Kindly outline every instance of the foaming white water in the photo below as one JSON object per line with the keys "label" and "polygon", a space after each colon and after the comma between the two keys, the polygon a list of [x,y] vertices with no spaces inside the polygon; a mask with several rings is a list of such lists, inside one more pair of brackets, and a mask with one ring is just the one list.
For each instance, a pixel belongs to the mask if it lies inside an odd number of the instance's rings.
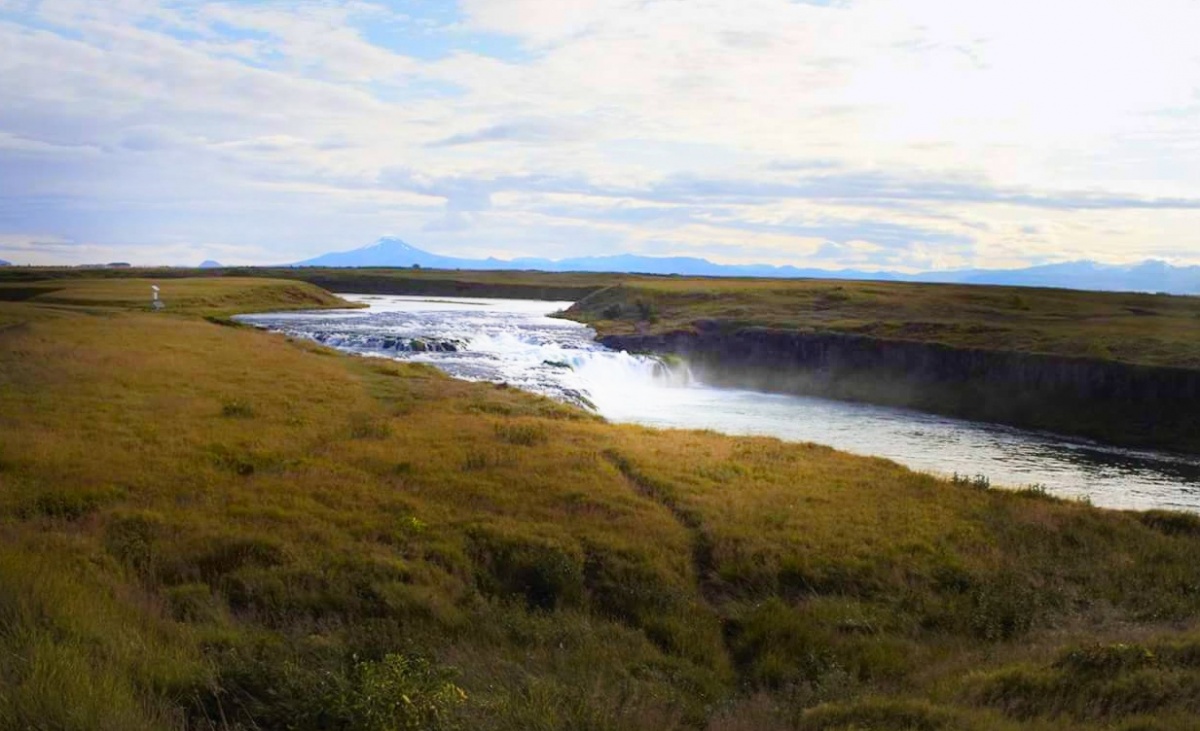
{"label": "foaming white water", "polygon": [[690,371],[685,364],[671,364],[658,359],[621,352],[592,350],[575,352],[566,361],[580,386],[600,413],[612,418],[621,413],[628,403],[637,403],[639,409],[657,410],[668,407],[672,388],[685,388],[693,382]]}
{"label": "foaming white water", "polygon": [[646,405],[662,395],[663,387],[690,385],[692,377],[684,364],[670,364],[659,358],[612,351],[594,342],[594,332],[582,324],[547,316],[571,303],[476,299],[437,299],[348,295],[348,299],[369,304],[371,309],[242,316],[242,321],[358,353],[431,363],[460,378],[510,383],[526,389],[593,408],[605,415],[616,413],[633,396]]}
{"label": "foaming white water", "polygon": [[1040,484],[1056,495],[1087,498],[1104,507],[1181,509],[1200,512],[1200,461],[1176,455],[1118,449],[1060,436],[945,418],[906,410],[812,398],[708,387],[694,379],[685,366],[654,358],[609,350],[593,342],[594,332],[578,323],[547,316],[570,303],[367,296],[346,296],[370,305],[369,309],[244,316],[243,321],[361,354],[430,363],[460,378],[502,382],[592,408],[610,420],[660,427],[702,428],[733,434],[753,434],[826,444],[842,450],[888,458],[920,470],[940,473],[983,474],[999,485]]}

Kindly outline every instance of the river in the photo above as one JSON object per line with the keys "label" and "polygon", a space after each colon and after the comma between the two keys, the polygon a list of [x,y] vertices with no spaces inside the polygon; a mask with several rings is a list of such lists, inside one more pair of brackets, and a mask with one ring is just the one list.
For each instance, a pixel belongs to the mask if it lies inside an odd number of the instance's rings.
{"label": "river", "polygon": [[594,342],[594,331],[581,324],[548,316],[569,306],[569,302],[344,295],[346,299],[367,304],[367,309],[245,315],[239,321],[361,354],[429,363],[457,377],[508,383],[538,393],[590,407],[609,420],[659,427],[708,429],[729,434],[774,436],[785,440],[815,442],[857,454],[884,457],[924,472],[988,477],[992,484],[1017,487],[1035,484],[1058,496],[1086,499],[1099,506],[1140,509],[1161,508],[1200,512],[1200,458],[1111,447],[1073,438],[925,414],[909,410],[817,398],[709,387],[693,378],[685,366],[610,350]]}

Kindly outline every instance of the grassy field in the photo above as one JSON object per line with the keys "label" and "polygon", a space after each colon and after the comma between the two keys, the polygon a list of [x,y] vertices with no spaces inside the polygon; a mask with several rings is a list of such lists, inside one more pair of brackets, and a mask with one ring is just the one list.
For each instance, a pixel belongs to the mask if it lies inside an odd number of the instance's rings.
{"label": "grassy field", "polygon": [[570,315],[597,327],[602,334],[625,334],[638,330],[656,332],[693,329],[697,321],[713,321],[728,329],[762,327],[790,330],[843,332],[882,338],[937,343],[955,347],[1078,356],[1149,365],[1200,368],[1200,297],[1013,287],[852,281],[674,277],[597,273],[504,272],[379,268],[349,269],[311,268],[146,269],[90,269],[0,267],[0,284],[49,286],[59,279],[114,278],[246,277],[300,279],[336,292],[522,297],[584,300]]}
{"label": "grassy field", "polygon": [[[74,312],[87,311],[95,313],[135,310],[151,311],[152,285],[160,285],[160,297],[170,315],[196,315],[218,318],[249,311],[311,309],[326,307],[357,307],[320,288],[307,283],[274,279],[232,277],[220,279],[196,279],[166,280],[158,278],[70,279],[17,283],[0,281],[0,304],[18,302],[41,305],[48,308],[64,308]],[[8,308],[9,313],[20,313],[26,310]]]}
{"label": "grassy field", "polygon": [[918,475],[892,463],[773,440],[609,425],[579,410],[508,388],[452,380],[429,368],[350,356],[227,323],[231,311],[337,303],[309,286],[206,279],[164,286],[170,310],[146,313],[143,282],[60,282],[53,292],[9,294],[0,301],[0,729],[628,729],[734,731],[796,729],[1193,729],[1200,702],[1200,518],[1181,514],[1116,512],[1050,499],[1036,489],[1010,493]]}
{"label": "grassy field", "polygon": [[1085,357],[1128,363],[1200,369],[1200,297],[987,286],[810,280],[692,279],[664,279],[629,281],[598,292],[580,302],[568,315],[592,324],[603,334],[625,334],[637,331],[658,332],[693,329],[697,322],[711,321],[729,330],[751,327],[848,333],[878,338],[937,343],[953,347]]}
{"label": "grassy field", "polygon": [[169,268],[131,268],[91,269],[52,267],[0,267],[0,284],[44,283],[49,281],[88,279],[120,280],[134,278],[168,281],[187,278],[267,278],[309,282],[333,292],[449,296],[517,298],[565,301],[580,299],[604,287],[639,279],[632,275],[581,273],[554,273],[531,271],[472,271],[413,269],[407,268],[237,267],[206,269]]}

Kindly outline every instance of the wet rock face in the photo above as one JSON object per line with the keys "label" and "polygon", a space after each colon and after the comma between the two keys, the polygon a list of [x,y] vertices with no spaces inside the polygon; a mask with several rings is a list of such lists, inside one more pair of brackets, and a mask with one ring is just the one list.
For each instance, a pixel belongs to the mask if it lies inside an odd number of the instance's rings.
{"label": "wet rock face", "polygon": [[1162,447],[1200,453],[1200,371],[1132,365],[1091,359],[971,349],[836,333],[803,333],[751,328],[725,334],[716,328],[699,328],[697,332],[676,332],[657,335],[606,336],[600,341],[611,348],[679,355],[687,359],[696,375],[708,383],[829,397],[913,408],[930,412],[1085,436],[1119,444]]}

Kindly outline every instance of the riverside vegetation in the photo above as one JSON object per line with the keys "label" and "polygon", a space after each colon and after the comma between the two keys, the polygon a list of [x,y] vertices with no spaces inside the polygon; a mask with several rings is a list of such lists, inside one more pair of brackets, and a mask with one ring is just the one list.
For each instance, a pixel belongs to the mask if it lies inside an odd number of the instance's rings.
{"label": "riverside vegetation", "polygon": [[307,281],[335,292],[452,296],[464,295],[581,301],[570,316],[597,327],[601,335],[695,330],[697,323],[712,323],[727,331],[748,328],[828,332],[986,350],[1098,359],[1120,363],[1200,370],[1200,297],[1142,293],[1098,292],[1046,288],[836,280],[678,277],[612,273],[553,273],[530,271],[472,271],[380,268],[256,267],[213,269],[102,269],[13,267],[0,269],[0,284],[34,283],[51,288],[57,280],[109,278],[276,278]]}
{"label": "riverside vegetation", "polygon": [[1116,512],[1050,498],[1040,491],[987,489],[985,480],[949,481],[813,445],[611,425],[581,410],[509,388],[453,380],[428,367],[344,355],[313,344],[234,325],[224,317],[235,311],[337,306],[336,298],[308,284],[247,279],[179,280],[164,288],[167,312],[146,312],[147,281],[114,279],[0,285],[0,729],[630,729],[732,731],[798,729],[1193,729],[1200,710],[1200,517],[1164,512]]}
{"label": "riverside vegetation", "polygon": [[1194,404],[1200,403],[1200,297],[1008,287],[855,281],[707,278],[624,274],[313,268],[306,267],[206,270],[54,269],[32,268],[0,269],[0,282],[15,283],[86,277],[92,272],[116,279],[145,274],[178,278],[194,273],[223,278],[243,276],[296,277],[335,291],[436,296],[509,297],[576,301],[564,315],[595,327],[604,343],[616,349],[682,355],[704,380],[712,384],[867,402],[1085,437],[1123,446],[1200,453],[1200,425]]}

